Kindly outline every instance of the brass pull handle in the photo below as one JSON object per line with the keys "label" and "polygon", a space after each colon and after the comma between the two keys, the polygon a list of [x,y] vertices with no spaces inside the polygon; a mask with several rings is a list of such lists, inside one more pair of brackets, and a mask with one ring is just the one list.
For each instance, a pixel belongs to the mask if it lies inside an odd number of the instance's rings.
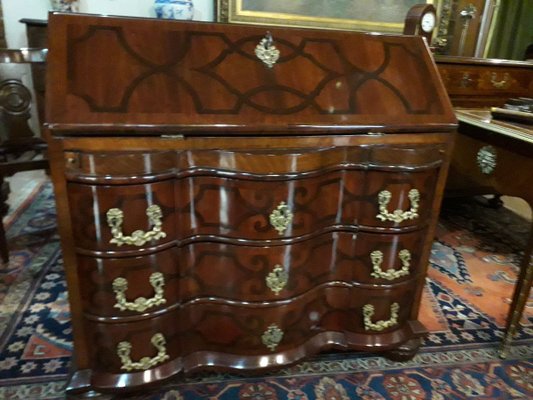
{"label": "brass pull handle", "polygon": [[107,211],[107,222],[113,237],[110,241],[110,243],[120,246],[124,244],[129,245],[142,246],[148,241],[161,239],[166,237],[166,233],[162,231],[162,212],[160,207],[156,205],[151,205],[146,210],[146,214],[148,217],[150,223],[153,227],[150,231],[146,232],[139,230],[134,231],[130,236],[124,236],[122,229],[124,215],[123,211],[117,208],[113,208]]}
{"label": "brass pull handle", "polygon": [[281,265],[276,265],[272,271],[268,274],[265,280],[267,286],[276,294],[274,295],[279,295],[279,293],[286,285],[288,281],[288,274]]}
{"label": "brass pull handle", "polygon": [[471,77],[469,72],[464,72],[461,79],[459,85],[461,86],[459,87],[465,88],[470,87],[474,81]]}
{"label": "brass pull handle", "polygon": [[117,352],[122,364],[121,368],[127,371],[136,370],[146,370],[169,359],[169,356],[166,352],[166,341],[164,337],[161,333],[156,333],[151,339],[152,345],[158,350],[158,354],[154,358],[144,357],[140,360],[136,362],[132,361],[130,356],[132,346],[130,342],[123,341],[118,344],[117,348]]}
{"label": "brass pull handle", "polygon": [[398,253],[398,257],[400,260],[402,265],[401,269],[396,270],[391,268],[386,271],[381,270],[381,265],[383,261],[383,253],[378,250],[374,251],[370,254],[373,267],[373,271],[370,275],[375,278],[380,278],[384,279],[389,280],[397,279],[401,277],[409,274],[410,263],[411,259],[411,255],[409,251],[404,249]]}
{"label": "brass pull handle", "polygon": [[163,274],[159,272],[156,272],[150,275],[149,281],[155,292],[155,295],[151,298],[147,299],[143,297],[139,297],[132,302],[127,302],[125,293],[128,288],[128,282],[125,278],[119,277],[114,280],[112,286],[117,301],[114,307],[119,309],[122,311],[128,310],[132,311],[143,312],[149,308],[167,303],[163,296],[165,282]]}
{"label": "brass pull handle", "polygon": [[264,345],[272,351],[274,351],[283,338],[284,332],[275,324],[271,324],[268,328],[261,336],[262,342]]}
{"label": "brass pull handle", "polygon": [[509,73],[504,73],[503,75],[503,79],[499,81],[497,79],[497,73],[493,72],[491,75],[490,81],[493,86],[494,87],[498,89],[505,89],[509,87],[510,83],[509,79],[510,77]]}
{"label": "brass pull handle", "polygon": [[388,210],[387,207],[392,197],[391,191],[385,190],[381,191],[378,195],[379,213],[376,217],[382,221],[391,221],[397,223],[399,223],[405,220],[411,220],[419,217],[418,210],[419,206],[420,196],[418,189],[411,189],[408,194],[408,197],[411,203],[410,210],[406,211],[398,209],[394,210],[391,214]]}
{"label": "brass pull handle", "polygon": [[365,330],[380,331],[384,330],[398,324],[398,319],[399,311],[400,307],[398,303],[393,303],[390,308],[391,312],[391,316],[389,320],[381,320],[373,323],[371,319],[374,314],[375,310],[374,306],[371,304],[366,304],[363,308],[364,322]]}
{"label": "brass pull handle", "polygon": [[277,230],[279,235],[283,235],[289,226],[292,222],[293,218],[293,214],[290,209],[285,203],[286,202],[281,202],[275,210],[271,213],[269,217],[271,225]]}
{"label": "brass pull handle", "polygon": [[271,33],[269,31],[266,35],[255,48],[255,53],[258,59],[262,61],[268,68],[272,68],[275,63],[276,63],[280,56],[280,52],[273,44],[273,39]]}

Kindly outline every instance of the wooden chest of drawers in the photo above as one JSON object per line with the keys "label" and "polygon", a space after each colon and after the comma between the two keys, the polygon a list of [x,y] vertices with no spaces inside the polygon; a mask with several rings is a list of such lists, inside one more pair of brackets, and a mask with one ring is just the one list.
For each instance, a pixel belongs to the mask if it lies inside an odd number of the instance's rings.
{"label": "wooden chest of drawers", "polygon": [[521,61],[484,59],[464,57],[442,56],[436,56],[437,66],[453,106],[458,107],[501,107],[509,98],[518,97],[533,97],[533,63]]}
{"label": "wooden chest of drawers", "polygon": [[413,356],[426,330],[416,320],[456,122],[431,57],[421,38],[310,30],[253,27],[120,18],[104,18],[57,14],[50,17],[50,50],[47,95],[47,127],[74,331],[76,371],[69,387],[70,392],[138,389],[179,373],[205,369],[260,370],[286,365],[329,348],[383,352],[391,358],[404,359]]}

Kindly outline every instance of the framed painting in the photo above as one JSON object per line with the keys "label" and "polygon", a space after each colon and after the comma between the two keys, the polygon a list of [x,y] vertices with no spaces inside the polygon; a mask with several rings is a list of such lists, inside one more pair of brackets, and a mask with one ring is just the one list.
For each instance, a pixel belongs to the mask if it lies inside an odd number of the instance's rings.
{"label": "framed painting", "polygon": [[402,32],[407,12],[413,5],[423,3],[433,3],[437,9],[437,0],[298,0],[218,0],[217,21],[222,22],[303,27],[316,27],[333,29],[356,30],[382,32]]}

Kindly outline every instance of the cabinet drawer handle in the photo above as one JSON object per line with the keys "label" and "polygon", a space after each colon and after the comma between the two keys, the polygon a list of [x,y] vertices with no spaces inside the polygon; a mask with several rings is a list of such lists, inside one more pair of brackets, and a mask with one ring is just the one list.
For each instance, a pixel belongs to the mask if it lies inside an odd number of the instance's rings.
{"label": "cabinet drawer handle", "polygon": [[504,73],[503,75],[503,79],[500,81],[497,80],[497,75],[494,71],[491,75],[490,81],[493,87],[499,89],[504,89],[509,88],[510,84],[509,77],[510,79],[509,73]]}
{"label": "cabinet drawer handle", "polygon": [[380,278],[388,280],[393,280],[409,274],[410,263],[411,259],[411,255],[409,251],[404,249],[398,253],[398,257],[400,260],[402,265],[401,269],[396,270],[391,268],[386,271],[381,270],[381,265],[383,261],[383,253],[378,250],[374,251],[370,254],[373,267],[373,271],[370,275],[375,278]]}
{"label": "cabinet drawer handle", "polygon": [[283,338],[284,332],[275,324],[271,324],[268,328],[261,336],[262,342],[264,345],[272,351],[274,351]]}
{"label": "cabinet drawer handle", "polygon": [[288,228],[292,222],[293,218],[293,214],[290,209],[285,203],[286,202],[281,202],[275,210],[270,214],[269,219],[272,226],[277,230],[279,235],[283,235]]}
{"label": "cabinet drawer handle", "polygon": [[282,265],[276,265],[272,271],[267,275],[266,279],[266,285],[276,294],[274,295],[279,295],[279,293],[286,285],[288,281],[288,273],[284,269]]}
{"label": "cabinet drawer handle", "polygon": [[117,352],[122,364],[121,368],[128,371],[135,370],[146,370],[169,359],[169,356],[166,352],[166,341],[164,337],[161,333],[156,333],[151,339],[152,345],[158,350],[158,354],[154,358],[146,357],[140,358],[142,359],[134,363],[130,358],[132,346],[130,342],[124,341],[119,343],[117,347]]}
{"label": "cabinet drawer handle", "polygon": [[123,211],[117,208],[113,208],[107,211],[107,222],[113,237],[110,241],[110,243],[120,246],[125,244],[128,245],[142,246],[148,241],[161,239],[166,237],[166,233],[162,231],[162,212],[160,207],[156,205],[151,205],[146,210],[146,215],[148,216],[149,222],[153,227],[150,231],[146,232],[139,230],[134,231],[130,236],[124,236],[122,229],[124,215]]}
{"label": "cabinet drawer handle", "polygon": [[397,223],[399,223],[405,220],[409,220],[414,219],[419,217],[418,210],[419,206],[420,196],[418,189],[411,189],[408,194],[408,197],[411,203],[410,210],[406,211],[398,209],[394,210],[391,214],[388,210],[387,207],[392,197],[391,191],[385,190],[379,192],[378,197],[379,209],[379,213],[376,217],[382,221],[391,221]]}
{"label": "cabinet drawer handle", "polygon": [[376,322],[372,322],[371,319],[374,314],[375,310],[374,306],[371,304],[366,304],[363,308],[364,322],[365,330],[380,331],[384,330],[398,324],[398,315],[400,307],[398,303],[393,303],[390,308],[391,312],[391,316],[390,319],[385,321],[381,320]]}
{"label": "cabinet drawer handle", "polygon": [[272,68],[278,60],[280,56],[280,52],[273,44],[273,39],[271,33],[267,32],[265,36],[255,48],[255,54],[259,60],[261,60],[268,68]]}
{"label": "cabinet drawer handle", "polygon": [[155,292],[153,297],[148,299],[143,297],[139,297],[132,302],[127,302],[125,293],[128,288],[128,282],[125,278],[121,277],[114,279],[112,286],[115,293],[117,303],[113,306],[123,311],[128,310],[132,311],[143,312],[149,308],[167,303],[163,296],[165,282],[163,274],[159,272],[155,272],[150,275],[149,281]]}

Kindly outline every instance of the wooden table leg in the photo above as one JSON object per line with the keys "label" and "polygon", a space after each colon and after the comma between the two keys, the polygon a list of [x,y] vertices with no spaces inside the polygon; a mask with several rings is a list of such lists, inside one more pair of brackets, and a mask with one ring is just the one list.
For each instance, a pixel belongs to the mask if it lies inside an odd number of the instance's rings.
{"label": "wooden table leg", "polygon": [[518,277],[514,292],[504,337],[499,352],[500,358],[505,358],[510,347],[513,338],[519,326],[521,317],[528,299],[533,279],[533,225],[532,228],[529,241],[521,265],[520,273]]}
{"label": "wooden table leg", "polygon": [[7,264],[9,261],[9,253],[6,235],[3,223],[3,218],[7,215],[9,208],[7,201],[10,190],[8,182],[4,181],[4,177],[0,175],[0,255],[2,262]]}

